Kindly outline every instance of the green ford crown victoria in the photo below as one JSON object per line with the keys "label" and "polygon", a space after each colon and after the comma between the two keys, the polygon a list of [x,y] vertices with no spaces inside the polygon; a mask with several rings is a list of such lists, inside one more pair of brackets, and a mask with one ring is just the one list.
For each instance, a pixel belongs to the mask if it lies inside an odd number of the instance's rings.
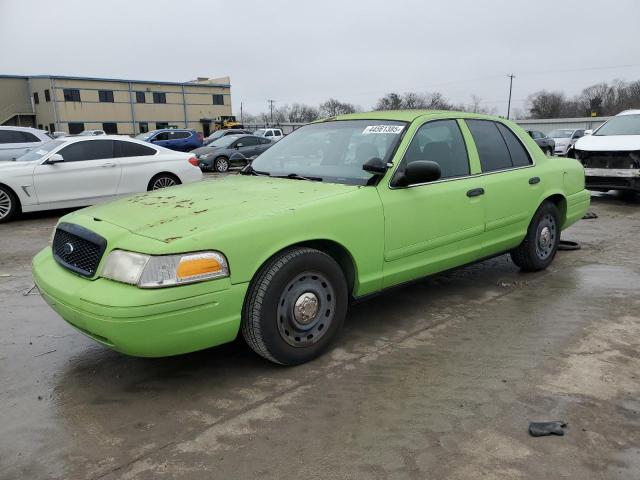
{"label": "green ford crown victoria", "polygon": [[350,301],[408,281],[507,252],[518,267],[529,272],[546,268],[555,256],[561,231],[580,219],[587,210],[591,199],[584,187],[584,168],[573,159],[546,157],[527,133],[515,124],[499,118],[455,112],[405,111],[346,115],[302,127],[271,147],[238,175],[150,192],[73,212],[59,220],[51,246],[38,254],[33,261],[34,278],[44,298],[70,325],[104,345],[129,355],[159,357],[194,351],[233,341],[240,331],[250,346],[261,356],[280,364],[298,364],[318,356],[334,340],[345,318]]}

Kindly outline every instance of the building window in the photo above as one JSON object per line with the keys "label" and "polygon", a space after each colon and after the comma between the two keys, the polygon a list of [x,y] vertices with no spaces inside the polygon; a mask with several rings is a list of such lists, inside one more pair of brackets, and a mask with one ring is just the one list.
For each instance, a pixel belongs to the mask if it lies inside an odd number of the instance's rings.
{"label": "building window", "polygon": [[80,122],[69,122],[68,127],[70,135],[71,134],[78,134],[85,130],[84,123]]}
{"label": "building window", "polygon": [[45,99],[46,102],[50,102],[51,100],[50,91],[49,89],[45,89],[44,91]]}
{"label": "building window", "polygon": [[43,130],[44,129],[42,124],[38,124],[38,128],[39,130]]}
{"label": "building window", "polygon": [[52,134],[55,130],[55,126],[54,123],[50,123],[49,126],[49,130]]}
{"label": "building window", "polygon": [[224,105],[224,96],[221,94],[213,94],[213,105]]}
{"label": "building window", "polygon": [[104,122],[106,123],[102,123],[103,128],[102,128],[106,134],[117,134],[118,132],[117,127],[117,123],[113,122]]}
{"label": "building window", "polygon": [[147,122],[139,122],[139,133],[146,133],[149,131],[149,127]]}
{"label": "building window", "polygon": [[99,101],[103,103],[114,103],[114,98],[113,91],[107,90],[100,90],[99,93]]}
{"label": "building window", "polygon": [[146,96],[144,91],[137,91],[135,92],[136,96],[136,102],[139,103],[146,103]]}
{"label": "building window", "polygon": [[169,127],[169,123],[167,122],[156,122],[156,129],[166,129]]}
{"label": "building window", "polygon": [[37,92],[34,92],[33,96],[34,102],[35,104],[39,104],[39,96]]}
{"label": "building window", "polygon": [[153,95],[153,102],[157,104],[158,103],[166,104],[166,94],[163,92],[154,92]]}
{"label": "building window", "polygon": [[79,89],[63,89],[64,100],[70,102],[80,102],[81,100],[80,93]]}

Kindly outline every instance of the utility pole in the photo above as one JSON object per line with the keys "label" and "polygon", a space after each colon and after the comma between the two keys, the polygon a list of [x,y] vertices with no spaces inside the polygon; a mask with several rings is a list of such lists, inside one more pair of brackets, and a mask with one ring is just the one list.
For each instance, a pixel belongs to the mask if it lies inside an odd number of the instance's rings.
{"label": "utility pole", "polygon": [[270,120],[272,125],[273,123],[273,105],[276,100],[269,99],[268,101],[270,105]]}
{"label": "utility pole", "polygon": [[243,116],[243,104],[241,100],[240,109],[240,122],[243,126],[244,125]]}
{"label": "utility pole", "polygon": [[512,88],[513,80],[515,77],[515,75],[511,74],[510,74],[506,76],[511,79],[510,80],[509,95],[508,102],[507,119],[510,119],[510,109],[512,94]]}

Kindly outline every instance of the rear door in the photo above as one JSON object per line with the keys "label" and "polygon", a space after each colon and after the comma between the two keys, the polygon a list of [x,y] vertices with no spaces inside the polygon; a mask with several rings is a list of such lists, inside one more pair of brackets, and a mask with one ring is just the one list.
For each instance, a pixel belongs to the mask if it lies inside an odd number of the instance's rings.
{"label": "rear door", "polygon": [[178,130],[176,131],[169,132],[169,137],[171,148],[175,150],[182,151],[187,151],[190,146],[190,142],[191,132]]}
{"label": "rear door", "polygon": [[469,262],[477,258],[484,229],[484,196],[477,192],[483,180],[472,174],[467,146],[459,123],[456,119],[431,120],[419,127],[407,149],[395,174],[400,175],[411,162],[423,160],[434,161],[440,165],[442,172],[441,178],[433,182],[405,187],[378,186],[383,205],[385,222],[384,286],[386,287]]}
{"label": "rear door", "polygon": [[121,173],[120,165],[113,157],[113,140],[83,140],[69,144],[56,152],[64,157],[64,161],[56,164],[42,164],[37,166],[34,171],[34,182],[39,203],[44,204],[65,202],[70,205],[88,205],[112,197],[116,194]]}
{"label": "rear door", "polygon": [[[166,159],[166,155],[162,157],[157,156],[157,151],[152,147],[140,144],[132,141],[122,140],[114,140],[114,157],[120,166],[121,170],[121,176],[117,190],[118,195],[142,192],[146,191],[153,176],[160,172],[162,168],[159,163],[162,159]],[[172,153],[168,155],[181,155]]]}
{"label": "rear door", "polygon": [[479,157],[482,172],[480,186],[484,191],[486,210],[486,223],[483,241],[483,256],[501,252],[514,247],[520,243],[525,234],[539,196],[540,180],[534,173],[532,157],[526,148],[510,128],[498,121],[467,119],[466,123],[473,137]]}

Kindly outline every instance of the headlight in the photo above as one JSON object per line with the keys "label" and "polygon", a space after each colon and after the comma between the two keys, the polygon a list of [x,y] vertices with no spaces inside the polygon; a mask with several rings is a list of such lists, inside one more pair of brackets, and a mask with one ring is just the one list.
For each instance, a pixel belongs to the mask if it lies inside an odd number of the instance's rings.
{"label": "headlight", "polygon": [[173,286],[226,277],[230,276],[228,265],[225,256],[218,252],[200,252],[184,254],[153,256],[121,250],[114,250],[109,254],[102,272],[102,277],[121,282],[136,285],[141,288],[156,288]]}

